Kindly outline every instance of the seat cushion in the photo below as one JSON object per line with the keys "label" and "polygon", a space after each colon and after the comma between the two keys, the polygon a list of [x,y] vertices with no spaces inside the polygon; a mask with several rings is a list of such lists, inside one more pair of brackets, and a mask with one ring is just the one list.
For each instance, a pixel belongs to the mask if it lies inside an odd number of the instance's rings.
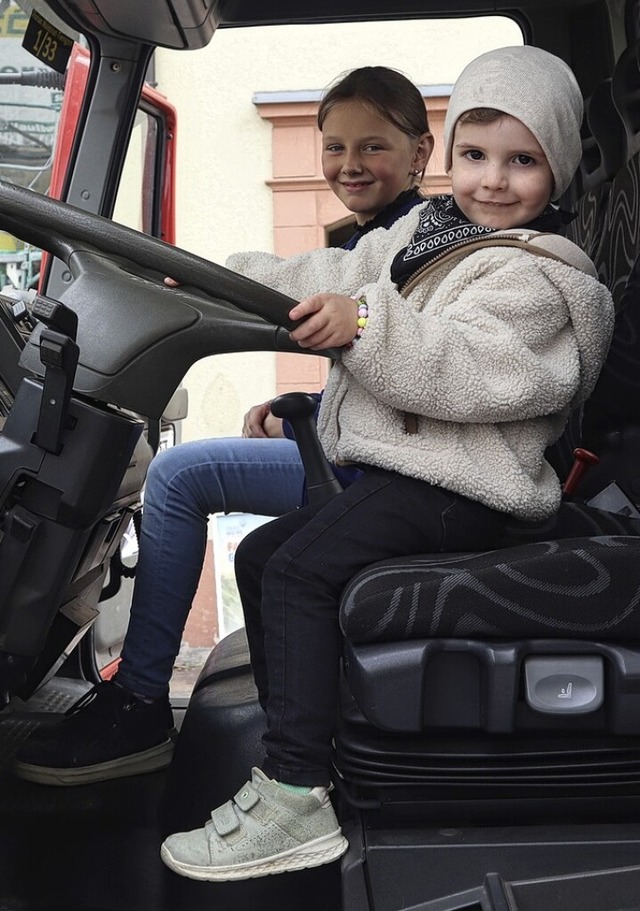
{"label": "seat cushion", "polygon": [[538,542],[498,551],[470,554],[423,555],[381,562],[359,573],[344,592],[340,615],[341,627],[346,637],[354,642],[387,642],[405,639],[448,637],[452,638],[543,637],[618,639],[640,638],[640,538],[628,534]]}

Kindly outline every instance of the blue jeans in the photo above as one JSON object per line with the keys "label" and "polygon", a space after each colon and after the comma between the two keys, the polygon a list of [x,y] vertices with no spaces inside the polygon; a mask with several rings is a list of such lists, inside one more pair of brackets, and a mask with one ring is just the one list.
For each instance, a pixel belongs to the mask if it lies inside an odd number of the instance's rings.
{"label": "blue jeans", "polygon": [[362,477],[323,506],[306,506],[255,529],[241,541],[235,555],[235,571],[243,607],[253,670],[261,703],[267,710],[266,758],[261,768],[268,776],[291,784],[312,786],[329,784],[332,755],[332,740],[337,709],[342,637],[339,626],[339,601],[346,583],[362,568],[385,559],[413,554],[481,550],[499,546],[508,517],[476,502],[418,480],[392,472],[366,468]]}
{"label": "blue jeans", "polygon": [[130,621],[117,674],[117,681],[134,692],[156,698],[166,694],[190,608],[200,579],[206,547],[208,516],[215,512],[246,512],[258,515],[279,516],[298,507],[302,498],[304,472],[295,442],[287,439],[261,439],[227,438],[189,442],[159,453],[151,463],[146,482],[141,537]]}

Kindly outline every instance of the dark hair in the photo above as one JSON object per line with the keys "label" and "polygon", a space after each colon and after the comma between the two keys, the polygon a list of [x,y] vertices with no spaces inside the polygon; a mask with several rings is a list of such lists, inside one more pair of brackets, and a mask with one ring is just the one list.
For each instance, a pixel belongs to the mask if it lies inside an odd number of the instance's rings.
{"label": "dark hair", "polygon": [[383,66],[365,66],[341,75],[327,90],[319,106],[317,121],[320,131],[329,112],[340,103],[353,100],[361,101],[375,113],[412,138],[417,138],[429,131],[428,118],[423,98],[417,87],[400,72]]}
{"label": "dark hair", "polygon": [[505,112],[491,108],[475,108],[464,112],[458,119],[457,123],[463,124],[466,123],[492,123],[506,116]]}

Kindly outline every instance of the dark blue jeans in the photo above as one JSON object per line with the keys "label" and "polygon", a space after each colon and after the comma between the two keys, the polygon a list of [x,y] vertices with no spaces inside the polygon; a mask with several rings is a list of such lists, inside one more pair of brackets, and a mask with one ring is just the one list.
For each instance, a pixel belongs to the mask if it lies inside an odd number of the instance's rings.
{"label": "dark blue jeans", "polygon": [[296,444],[288,439],[215,438],[185,443],[159,453],[152,461],[146,481],[140,546],[130,620],[117,677],[119,683],[134,692],[155,698],[166,695],[184,629],[201,574],[205,553],[208,517],[215,512],[248,512],[260,515],[279,516],[295,509],[302,499],[304,471]]}
{"label": "dark blue jeans", "polygon": [[256,529],[241,542],[235,556],[235,572],[244,611],[253,670],[262,704],[267,713],[268,728],[264,740],[266,758],[262,769],[271,777],[292,784],[313,786],[329,784],[337,703],[342,640],[338,619],[339,598],[347,582],[361,569],[380,560],[413,554],[490,549],[498,544],[507,516],[451,492],[399,474],[376,469],[366,469],[362,477],[323,507],[306,506]]}

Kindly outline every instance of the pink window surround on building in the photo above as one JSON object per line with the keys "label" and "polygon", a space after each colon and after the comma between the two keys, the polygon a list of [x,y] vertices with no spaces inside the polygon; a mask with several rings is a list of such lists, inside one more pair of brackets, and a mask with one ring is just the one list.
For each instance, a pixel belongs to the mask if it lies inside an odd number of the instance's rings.
{"label": "pink window surround on building", "polygon": [[[316,124],[321,92],[277,92],[257,94],[254,99],[259,115],[272,124],[272,178],[267,182],[273,193],[274,249],[276,254],[285,257],[327,245],[330,232],[355,219],[326,185],[322,174],[321,159],[321,137]],[[450,183],[443,166],[443,127],[451,86],[422,87],[435,146],[423,183],[423,193],[428,194],[450,192]],[[277,393],[295,390],[319,391],[325,384],[329,363],[325,358],[303,357],[278,352],[276,364]]]}

